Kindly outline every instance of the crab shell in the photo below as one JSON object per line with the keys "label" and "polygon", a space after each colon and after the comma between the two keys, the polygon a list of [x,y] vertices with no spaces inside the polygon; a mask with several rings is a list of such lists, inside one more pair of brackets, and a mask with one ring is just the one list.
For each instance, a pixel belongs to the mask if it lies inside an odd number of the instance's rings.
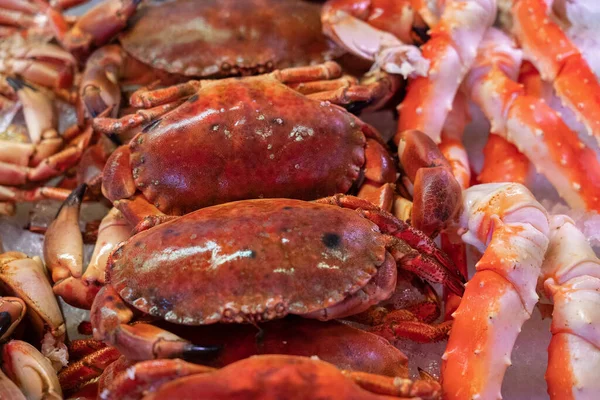
{"label": "crab shell", "polygon": [[[329,205],[286,199],[257,199],[230,203],[203,209],[139,233],[122,244],[110,257],[107,267],[107,281],[125,301],[141,311],[177,324],[198,325],[222,322],[259,322],[283,317],[289,313],[325,319],[340,317],[362,311],[370,305],[387,298],[396,284],[396,264],[386,249],[385,237],[376,225],[355,211]],[[343,301],[358,295],[360,304],[350,303],[352,310],[345,308]],[[322,312],[335,306],[341,306],[334,312]]]}
{"label": "crab shell", "polygon": [[120,40],[124,49],[135,58],[157,69],[180,75],[202,77],[219,77],[267,72],[276,69],[320,63],[342,55],[344,51],[323,35],[320,18],[320,5],[296,0],[179,0],[154,2],[147,6],[139,9],[131,22],[132,28],[122,34]]}
{"label": "crab shell", "polygon": [[[207,82],[183,104],[160,119],[154,121],[132,139],[127,148],[121,147],[108,159],[103,175],[103,193],[111,202],[132,196],[137,188],[149,202],[166,214],[180,215],[211,205],[251,198],[293,198],[310,200],[346,192],[360,179],[361,171],[371,180],[382,183],[393,181],[396,173],[392,161],[378,132],[338,106],[310,99],[267,76],[259,76]],[[381,174],[374,169],[365,168],[365,154],[372,155],[371,159],[381,159]]]}

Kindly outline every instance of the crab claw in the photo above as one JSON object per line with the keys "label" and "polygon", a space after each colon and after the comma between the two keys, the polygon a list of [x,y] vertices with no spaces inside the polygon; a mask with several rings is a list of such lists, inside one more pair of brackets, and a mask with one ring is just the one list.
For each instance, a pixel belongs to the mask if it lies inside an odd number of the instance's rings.
{"label": "crab claw", "polygon": [[70,28],[62,15],[57,11],[49,7],[46,12],[49,18],[49,21],[61,45],[70,52],[80,58],[85,58],[94,47],[98,47],[106,43],[118,33],[126,27],[128,19],[134,14],[141,0],[109,0],[99,4],[80,17],[73,27]]}
{"label": "crab claw", "polygon": [[33,155],[32,165],[37,165],[39,162],[57,152],[62,147],[63,141],[56,130],[57,120],[52,100],[44,93],[28,85],[20,79],[8,77],[6,82],[14,89],[23,105],[23,111],[28,132],[32,143],[35,144],[35,151]]}
{"label": "crab claw", "polygon": [[26,306],[22,299],[14,297],[4,297],[0,299],[0,341],[3,341],[7,339],[18,325],[25,315],[26,310]]}
{"label": "crab claw", "polygon": [[76,62],[73,56],[68,52],[56,45],[39,43],[30,44],[18,36],[14,36],[7,40],[3,44],[3,52],[5,60],[0,66],[0,70],[2,73],[21,76],[28,81],[53,89],[66,89],[70,88],[73,82]]}
{"label": "crab claw", "polygon": [[414,185],[413,205],[411,222],[413,226],[430,236],[435,236],[445,225],[453,220],[460,210],[462,191],[459,184],[452,174],[451,166],[444,157],[435,143],[425,134],[416,130],[408,130],[400,133],[398,137],[398,153],[401,165],[408,178]]}
{"label": "crab claw", "polygon": [[22,299],[27,307],[27,313],[36,334],[42,340],[42,352],[54,362],[59,369],[61,365],[66,364],[67,358],[66,346],[64,344],[66,329],[64,319],[46,275],[46,271],[39,257],[29,258],[25,254],[16,252],[10,252],[0,255],[0,280],[8,292]]}
{"label": "crab claw", "polygon": [[54,221],[49,225],[45,235],[44,248],[44,256],[48,268],[52,275],[52,281],[57,282],[72,277],[80,278],[82,274],[83,264],[83,238],[78,224],[79,218],[80,206],[87,188],[87,184],[82,184],[72,192],[60,208]]}
{"label": "crab claw", "polygon": [[31,345],[25,342],[17,340],[13,340],[4,345],[2,353],[2,368],[5,373],[16,385],[27,399],[62,399],[62,392],[57,375],[49,360]]}
{"label": "crab claw", "polygon": [[144,360],[156,358],[182,358],[188,360],[198,360],[213,356],[221,350],[221,346],[201,346],[195,345],[170,332],[146,323],[140,323],[133,325],[127,325],[133,317],[133,313],[112,286],[108,285],[101,289],[95,299],[91,311],[91,320],[95,339],[104,341],[114,346],[126,357],[131,360]]}

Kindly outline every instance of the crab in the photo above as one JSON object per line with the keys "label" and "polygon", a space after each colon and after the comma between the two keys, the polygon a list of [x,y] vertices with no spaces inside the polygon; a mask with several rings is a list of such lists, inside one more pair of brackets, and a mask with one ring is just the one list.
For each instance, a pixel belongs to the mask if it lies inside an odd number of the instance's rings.
{"label": "crab", "polygon": [[[264,73],[276,69],[316,64],[333,59],[343,54],[343,50],[321,34],[320,5],[299,0],[246,0],[210,1],[178,0],[169,2],[155,1],[146,2],[134,13],[138,1],[111,1],[112,7],[106,6],[96,14],[114,28],[124,28],[123,22],[133,16],[129,22],[130,27],[118,37],[119,45],[104,46],[91,55],[87,62],[80,88],[81,102],[93,117],[108,108],[114,106],[113,117],[118,112],[121,96],[121,86],[126,83],[147,84],[158,79],[164,83],[173,83],[191,78],[213,78]],[[87,49],[98,41],[94,34],[104,32],[99,30],[83,35]],[[156,30],[157,22],[163,29]]]}
{"label": "crab", "polygon": [[391,296],[396,284],[397,264],[430,281],[442,283],[458,294],[463,292],[462,280],[448,269],[450,262],[428,237],[367,201],[350,196],[338,195],[315,202],[287,199],[259,199],[234,202],[205,208],[151,228],[151,224],[142,224],[140,231],[118,247],[110,256],[106,272],[108,284],[99,291],[92,306],[91,319],[95,339],[105,341],[133,360],[189,356],[215,351],[214,346],[196,346],[165,330],[150,324],[126,325],[134,316],[128,305],[167,322],[186,325],[207,325],[219,322],[232,323],[269,321],[291,314],[313,319],[328,320],[356,314]]}
{"label": "crab", "polygon": [[[342,369],[407,379],[409,375],[408,358],[399,350],[383,338],[337,321],[322,322],[300,318],[285,318],[258,325],[258,328],[250,325],[214,325],[193,329],[181,329],[182,334],[204,341],[209,341],[222,346],[222,350],[217,357],[204,360],[195,359],[194,362],[217,368],[223,367],[253,355],[264,354],[284,354],[310,357],[315,356]],[[75,397],[94,391],[102,392],[106,385],[103,380],[112,381],[117,374],[135,364],[124,357],[114,348],[93,339],[74,340],[69,346],[71,364],[60,372],[59,377],[62,389],[66,396]]]}
{"label": "crab", "polygon": [[349,399],[380,400],[396,398],[417,398],[427,400],[439,399],[441,395],[439,383],[425,373],[424,378],[416,382],[406,379],[340,370],[327,362],[305,357],[277,355],[267,355],[250,357],[218,370],[208,367],[187,363],[181,360],[155,360],[139,363],[117,375],[102,392],[105,399],[177,398],[195,397],[200,392],[209,399],[230,399],[234,398],[255,399],[304,399],[308,398],[331,399]]}

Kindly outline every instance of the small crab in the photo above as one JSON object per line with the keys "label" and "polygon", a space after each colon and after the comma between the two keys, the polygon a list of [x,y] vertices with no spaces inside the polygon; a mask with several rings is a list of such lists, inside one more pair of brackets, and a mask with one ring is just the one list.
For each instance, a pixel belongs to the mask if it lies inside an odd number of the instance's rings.
{"label": "small crab", "polygon": [[220,322],[234,323],[267,321],[293,314],[313,319],[328,320],[356,314],[390,297],[395,288],[398,265],[430,281],[441,283],[460,295],[464,284],[448,268],[451,263],[427,236],[366,201],[352,196],[339,195],[314,202],[288,199],[261,199],[240,201],[205,208],[151,228],[148,224],[111,254],[107,267],[107,285],[100,290],[92,306],[91,320],[95,339],[109,342],[129,359],[184,357],[214,351],[214,347],[196,346],[169,332],[150,324],[126,325],[134,316],[129,306],[172,323],[187,325],[205,325]]}
{"label": "small crab", "polygon": [[[138,1],[112,1],[111,8],[103,4],[99,6],[98,17],[106,20],[106,25],[124,28],[123,21],[133,16],[129,21],[129,28],[118,37],[119,45],[110,45],[100,48],[88,59],[80,88],[81,99],[93,117],[112,105],[116,114],[120,101],[121,85],[125,83],[147,84],[158,79],[167,84],[192,78],[211,78],[258,74],[278,69],[316,64],[341,56],[345,52],[322,34],[319,4],[296,0],[214,0],[198,2],[194,0],[158,1],[147,1],[134,13]],[[70,35],[84,40],[77,40],[72,44],[89,49],[93,44],[97,45],[94,36],[100,34],[106,44],[104,29],[90,30],[87,35]],[[85,23],[93,27],[94,19]]]}
{"label": "small crab", "polygon": [[400,397],[403,399],[412,398],[431,400],[439,399],[441,395],[440,384],[426,373],[421,373],[422,379],[415,381],[398,377],[390,377],[338,369],[329,363],[314,358],[280,355],[265,355],[251,357],[237,362],[219,370],[178,360],[156,360],[141,362],[114,376],[102,391],[103,399],[131,399],[196,398],[200,392],[202,397],[219,400],[232,399],[262,400],[289,399],[319,399],[326,400],[341,399],[382,400]]}

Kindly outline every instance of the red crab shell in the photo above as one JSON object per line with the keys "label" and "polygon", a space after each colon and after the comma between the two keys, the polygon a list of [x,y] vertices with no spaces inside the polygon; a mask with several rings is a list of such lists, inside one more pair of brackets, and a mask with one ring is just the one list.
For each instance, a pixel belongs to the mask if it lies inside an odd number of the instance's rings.
{"label": "red crab shell", "polygon": [[122,34],[120,41],[124,49],[135,58],[153,67],[173,74],[202,77],[213,77],[266,72],[275,69],[319,63],[342,55],[344,51],[323,35],[320,18],[321,5],[295,0],[177,0],[155,2],[139,9],[131,22],[131,28]]}
{"label": "red crab shell", "polygon": [[[183,104],[146,127],[129,144],[130,156],[119,150],[112,154],[104,170],[103,193],[113,202],[132,194],[123,195],[121,174],[132,174],[135,185],[148,201],[166,214],[179,215],[207,206],[249,198],[293,198],[310,200],[348,191],[359,178],[360,172],[365,163],[366,136],[374,138],[382,153],[386,152],[378,133],[342,108],[331,104],[310,99],[267,76],[234,78],[207,83]],[[386,163],[387,174],[396,175],[390,158]]]}
{"label": "red crab shell", "polygon": [[377,226],[354,211],[333,206],[286,199],[261,199],[230,203],[203,209],[137,234],[112,253],[107,266],[107,280],[126,302],[144,312],[178,324],[197,325],[221,322],[239,322],[269,320],[291,314],[309,314],[337,304],[365,286],[381,268],[390,267],[391,284],[395,285],[395,262],[388,263],[383,235],[378,232]]}

